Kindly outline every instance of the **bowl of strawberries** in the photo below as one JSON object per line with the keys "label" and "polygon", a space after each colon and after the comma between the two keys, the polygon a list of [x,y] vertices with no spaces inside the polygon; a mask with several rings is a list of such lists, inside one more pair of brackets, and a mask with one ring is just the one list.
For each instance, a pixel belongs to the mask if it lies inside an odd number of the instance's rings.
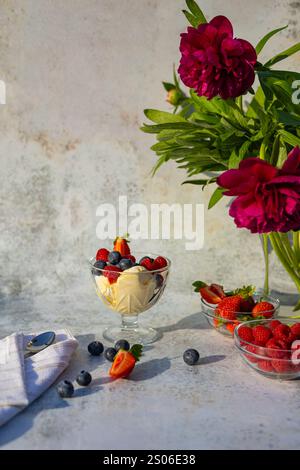
{"label": "bowl of strawberries", "polygon": [[275,319],[253,320],[238,325],[234,333],[235,345],[245,363],[259,373],[270,378],[289,380],[299,378],[300,376],[300,320],[292,319],[285,317],[279,317]]}
{"label": "bowl of strawberries", "polygon": [[233,336],[235,328],[242,322],[253,320],[260,320],[273,318],[278,315],[280,305],[279,300],[273,297],[257,292],[255,286],[244,286],[231,291],[225,291],[221,285],[217,284],[207,284],[201,281],[197,281],[193,283],[195,291],[200,293],[201,299],[201,312],[211,326],[221,333],[228,336]]}

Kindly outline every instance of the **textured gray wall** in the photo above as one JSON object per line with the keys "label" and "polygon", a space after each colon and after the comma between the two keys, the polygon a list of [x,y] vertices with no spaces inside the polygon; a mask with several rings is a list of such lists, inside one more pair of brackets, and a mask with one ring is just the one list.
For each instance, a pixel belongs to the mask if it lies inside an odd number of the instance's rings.
{"label": "textured gray wall", "polygon": [[[99,245],[95,232],[97,221],[95,209],[102,202],[113,202],[121,194],[127,194],[130,202],[203,202],[207,205],[212,189],[202,192],[197,187],[179,186],[186,175],[171,164],[164,167],[153,180],[148,174],[156,159],[149,149],[154,137],[139,132],[139,126],[143,120],[143,107],[168,108],[160,81],[171,79],[172,63],[178,61],[179,34],[187,26],[181,11],[185,1],[165,0],[0,0],[0,77],[7,82],[7,104],[0,107],[0,148],[1,170],[0,203],[0,296],[15,294],[66,289],[74,282],[79,288],[88,282],[84,261]],[[259,239],[235,228],[222,203],[206,215],[205,248],[197,253],[185,252],[183,241],[137,243],[140,249],[159,251],[170,256],[174,263],[171,287],[181,290],[187,289],[195,278],[224,281],[228,286],[250,281],[260,285],[262,281],[262,260]],[[223,13],[232,19],[236,34],[255,43],[267,31],[289,23],[291,28],[272,40],[264,52],[266,58],[300,39],[297,18],[299,14],[300,2],[277,0],[233,0],[225,2],[220,0],[200,2],[208,17]],[[299,66],[299,55],[284,63],[295,69]]]}

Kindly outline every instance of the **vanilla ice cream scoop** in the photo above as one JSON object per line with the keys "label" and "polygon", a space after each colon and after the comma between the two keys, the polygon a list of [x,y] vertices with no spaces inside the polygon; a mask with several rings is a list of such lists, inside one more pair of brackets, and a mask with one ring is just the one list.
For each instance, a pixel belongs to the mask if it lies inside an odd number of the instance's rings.
{"label": "vanilla ice cream scoop", "polygon": [[136,315],[147,309],[150,300],[153,296],[157,287],[156,279],[154,275],[142,266],[134,266],[122,272],[115,283],[110,284],[108,279],[104,276],[97,276],[96,283],[101,295],[109,306],[114,310],[124,315]]}

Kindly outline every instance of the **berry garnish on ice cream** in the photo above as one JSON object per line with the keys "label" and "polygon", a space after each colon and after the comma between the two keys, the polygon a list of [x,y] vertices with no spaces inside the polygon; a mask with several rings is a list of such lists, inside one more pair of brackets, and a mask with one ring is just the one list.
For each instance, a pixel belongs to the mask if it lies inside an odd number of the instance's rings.
{"label": "berry garnish on ice cream", "polygon": [[115,240],[113,250],[119,252],[121,256],[122,257],[126,257],[126,256],[131,254],[130,249],[128,243],[129,243],[128,236],[124,237],[120,237],[118,236]]}
{"label": "berry garnish on ice cream", "polygon": [[118,351],[115,357],[111,368],[109,372],[110,376],[115,379],[120,378],[124,378],[128,376],[134,368],[136,363],[139,359],[142,353],[143,346],[139,344],[134,344],[129,351],[121,349]]}

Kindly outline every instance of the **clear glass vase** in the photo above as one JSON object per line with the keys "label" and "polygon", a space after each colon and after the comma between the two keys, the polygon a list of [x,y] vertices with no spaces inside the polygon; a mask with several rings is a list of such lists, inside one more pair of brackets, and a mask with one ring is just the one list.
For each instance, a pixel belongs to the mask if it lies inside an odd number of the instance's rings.
{"label": "clear glass vase", "polygon": [[260,237],[262,244],[265,261],[265,280],[264,289],[265,293],[270,293],[278,298],[282,305],[297,306],[299,309],[300,287],[300,262],[298,249],[299,237],[299,232],[290,232],[286,234],[273,233],[261,235]]}

